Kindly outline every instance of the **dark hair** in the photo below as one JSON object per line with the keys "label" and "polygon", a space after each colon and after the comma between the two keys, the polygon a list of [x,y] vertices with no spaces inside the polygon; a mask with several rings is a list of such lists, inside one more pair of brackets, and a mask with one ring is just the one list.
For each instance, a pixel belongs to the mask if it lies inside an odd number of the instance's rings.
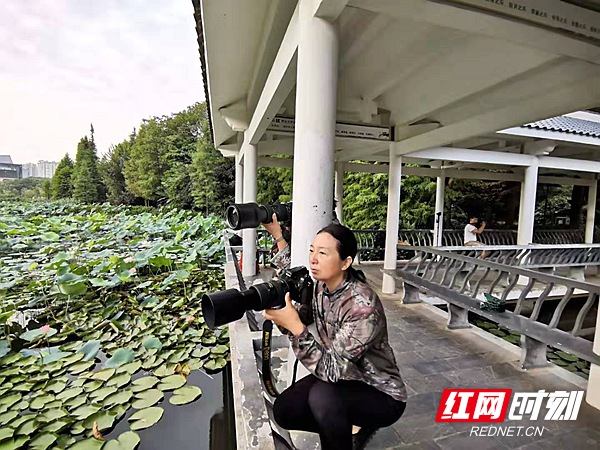
{"label": "dark hair", "polygon": [[[358,247],[356,238],[352,230],[340,224],[333,223],[321,229],[317,234],[326,233],[330,234],[337,242],[337,250],[342,260],[345,260],[348,256],[353,260],[357,253]],[[362,282],[366,282],[366,278],[363,272],[351,266],[347,269],[349,273]]]}

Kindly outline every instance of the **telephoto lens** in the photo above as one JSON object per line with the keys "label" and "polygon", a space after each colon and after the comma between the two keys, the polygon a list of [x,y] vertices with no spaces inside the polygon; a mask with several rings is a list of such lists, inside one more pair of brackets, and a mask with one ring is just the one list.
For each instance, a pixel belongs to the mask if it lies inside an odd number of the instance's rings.
{"label": "telephoto lens", "polygon": [[268,282],[257,284],[243,291],[232,289],[211,293],[207,293],[202,296],[201,303],[204,318],[206,323],[211,329],[240,319],[247,310],[261,311],[265,309],[279,309],[285,307],[285,294],[289,292],[291,297],[302,304],[309,304],[312,299],[314,284],[306,267],[296,267],[285,271],[281,274],[279,279],[275,279]]}
{"label": "telephoto lens", "polygon": [[283,222],[291,220],[292,203],[273,205],[259,205],[256,203],[238,203],[229,205],[224,216],[229,227],[234,230],[238,230],[248,228],[256,228],[262,223],[268,223],[272,222],[272,215],[276,214],[278,221]]}

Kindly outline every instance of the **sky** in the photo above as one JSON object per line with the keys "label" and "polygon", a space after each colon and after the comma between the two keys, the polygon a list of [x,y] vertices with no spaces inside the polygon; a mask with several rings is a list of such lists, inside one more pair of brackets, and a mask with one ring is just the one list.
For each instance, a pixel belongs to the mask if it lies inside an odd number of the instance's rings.
{"label": "sky", "polygon": [[74,158],[78,141],[90,132],[90,123],[94,126],[94,135],[99,155],[125,139],[146,118],[174,113],[204,99],[200,61],[191,0],[0,0],[0,154],[10,154],[14,163],[20,164],[42,160],[59,161],[67,152]]}

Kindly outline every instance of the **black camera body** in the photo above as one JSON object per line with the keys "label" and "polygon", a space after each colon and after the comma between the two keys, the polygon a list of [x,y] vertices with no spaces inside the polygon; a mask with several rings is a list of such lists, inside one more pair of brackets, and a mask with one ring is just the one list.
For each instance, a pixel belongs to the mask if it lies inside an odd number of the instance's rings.
{"label": "black camera body", "polygon": [[265,309],[279,309],[285,307],[285,294],[289,292],[292,299],[303,305],[309,304],[312,299],[314,283],[306,267],[295,267],[282,272],[277,279],[255,285],[243,291],[232,289],[211,293],[203,294],[201,302],[204,318],[206,323],[211,329],[240,319],[247,310],[261,311]]}
{"label": "black camera body", "polygon": [[272,214],[276,214],[278,221],[283,222],[287,222],[291,220],[292,214],[292,202],[287,203],[272,205],[259,205],[256,203],[242,203],[232,204],[228,206],[225,215],[226,220],[229,227],[234,230],[238,230],[248,228],[256,228],[262,223],[272,223]]}

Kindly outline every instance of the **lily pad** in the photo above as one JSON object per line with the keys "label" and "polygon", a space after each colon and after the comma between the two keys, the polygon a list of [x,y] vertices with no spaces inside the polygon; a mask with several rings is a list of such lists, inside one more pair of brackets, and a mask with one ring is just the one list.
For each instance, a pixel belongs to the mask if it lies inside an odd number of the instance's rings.
{"label": "lily pad", "polygon": [[113,376],[116,372],[114,368],[106,368],[98,372],[96,372],[90,377],[94,380],[99,381],[106,381]]}
{"label": "lily pad", "polygon": [[104,365],[105,368],[111,368],[115,369],[125,364],[129,363],[133,361],[135,355],[132,349],[126,348],[119,348],[113,355]]}
{"label": "lily pad", "polygon": [[139,430],[147,428],[157,423],[162,417],[164,412],[163,408],[159,407],[152,407],[137,411],[129,417],[130,427],[133,430]]}
{"label": "lily pad", "polygon": [[153,406],[159,402],[163,399],[163,392],[157,389],[150,389],[139,393],[135,395],[136,400],[132,403],[132,407],[136,409],[143,409],[148,407]]}
{"label": "lily pad", "polygon": [[117,392],[116,392],[109,396],[104,399],[103,404],[106,407],[110,407],[114,405],[118,405],[126,403],[133,397],[133,392],[130,390],[122,390]]}
{"label": "lily pad", "polygon": [[155,386],[159,381],[158,377],[150,376],[142,377],[137,379],[133,381],[131,387],[133,392],[138,392],[146,390],[151,388]]}
{"label": "lily pad", "polygon": [[118,368],[117,373],[128,373],[131,375],[135,374],[141,367],[142,363],[139,361],[135,361],[122,365],[122,366]]}
{"label": "lily pad", "polygon": [[104,445],[103,450],[134,450],[140,442],[140,439],[138,434],[132,431],[127,432],[123,433],[115,440],[110,440]]}
{"label": "lily pad", "polygon": [[163,378],[157,387],[159,389],[162,391],[168,391],[176,389],[182,387],[186,383],[186,379],[183,375],[175,374],[167,377]]}
{"label": "lily pad", "polygon": [[162,348],[162,344],[160,340],[159,339],[155,337],[151,337],[151,338],[145,340],[143,343],[144,348],[148,350],[152,349],[156,349],[160,350]]}
{"label": "lily pad", "polygon": [[96,438],[89,438],[82,440],[78,441],[69,447],[69,450],[100,450],[106,441],[94,439]]}
{"label": "lily pad", "polygon": [[201,389],[196,386],[185,386],[174,391],[172,396],[170,397],[169,402],[174,405],[182,405],[190,403],[196,400],[202,393]]}
{"label": "lily pad", "polygon": [[131,375],[128,373],[123,373],[114,376],[107,381],[106,385],[109,386],[115,386],[118,388],[122,387],[128,384],[131,380]]}
{"label": "lily pad", "polygon": [[28,447],[32,450],[44,450],[48,449],[51,445],[55,443],[57,439],[57,435],[50,433],[41,433],[43,434],[38,434],[35,438],[30,441]]}
{"label": "lily pad", "polygon": [[84,354],[83,361],[88,361],[93,360],[96,356],[100,349],[100,340],[92,340],[83,345],[77,352]]}

